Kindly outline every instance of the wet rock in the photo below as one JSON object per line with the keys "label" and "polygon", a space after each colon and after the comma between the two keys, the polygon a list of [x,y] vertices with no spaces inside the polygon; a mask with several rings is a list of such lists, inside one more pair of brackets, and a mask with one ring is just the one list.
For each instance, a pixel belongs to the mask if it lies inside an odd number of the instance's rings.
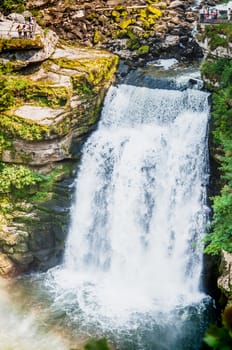
{"label": "wet rock", "polygon": [[6,254],[0,253],[0,275],[5,276],[3,277],[8,277],[16,275],[17,271],[16,265],[15,264]]}
{"label": "wet rock", "polygon": [[23,24],[25,23],[25,17],[23,15],[16,13],[12,13],[8,15],[7,18],[12,21]]}
{"label": "wet rock", "polygon": [[186,3],[185,1],[175,0],[177,1],[172,1],[168,6],[169,9],[175,9],[181,7],[179,8],[184,8],[186,7]]}
{"label": "wet rock", "polygon": [[222,251],[221,256],[221,261],[219,269],[220,276],[218,279],[218,286],[222,292],[227,298],[231,298],[232,294],[232,254],[229,253],[225,251]]}

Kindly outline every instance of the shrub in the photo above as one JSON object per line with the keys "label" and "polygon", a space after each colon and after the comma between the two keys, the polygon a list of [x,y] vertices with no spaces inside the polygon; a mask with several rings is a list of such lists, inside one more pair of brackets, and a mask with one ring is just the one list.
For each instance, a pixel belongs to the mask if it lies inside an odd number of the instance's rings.
{"label": "shrub", "polygon": [[222,326],[220,327],[216,325],[211,325],[205,335],[204,340],[207,345],[211,348],[215,350],[231,350],[232,348],[232,306],[230,305],[231,306],[227,306],[222,314]]}
{"label": "shrub", "polygon": [[25,166],[12,164],[0,163],[0,194],[9,193],[16,194],[14,193],[18,191],[16,190],[22,191],[29,187],[33,187],[34,186],[43,180],[43,176],[34,172],[29,168]]}
{"label": "shrub", "polygon": [[98,340],[96,339],[92,339],[87,342],[84,347],[85,350],[109,350],[109,348],[107,344],[107,342],[105,338],[103,338]]}

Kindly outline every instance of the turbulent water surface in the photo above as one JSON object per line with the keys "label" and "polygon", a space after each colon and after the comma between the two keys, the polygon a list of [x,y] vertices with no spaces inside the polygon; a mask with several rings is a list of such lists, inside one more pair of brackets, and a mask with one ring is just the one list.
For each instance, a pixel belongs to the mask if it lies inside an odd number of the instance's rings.
{"label": "turbulent water surface", "polygon": [[[201,348],[201,340],[210,318],[211,299],[205,295],[201,284],[202,264],[202,239],[207,221],[206,188],[208,178],[207,155],[207,127],[209,110],[207,93],[194,89],[173,89],[142,87],[123,84],[111,87],[106,98],[99,126],[85,144],[76,182],[76,193],[72,211],[71,226],[66,245],[64,263],[45,274],[24,281],[20,288],[24,290],[33,282],[33,297],[29,300],[42,309],[38,313],[47,326],[40,327],[40,332],[49,329],[50,342],[57,341],[57,336],[64,327],[72,339],[93,336],[106,336],[117,349],[156,350],[197,350]],[[60,349],[66,349],[65,343],[60,342]],[[55,343],[50,348],[59,349]]]}

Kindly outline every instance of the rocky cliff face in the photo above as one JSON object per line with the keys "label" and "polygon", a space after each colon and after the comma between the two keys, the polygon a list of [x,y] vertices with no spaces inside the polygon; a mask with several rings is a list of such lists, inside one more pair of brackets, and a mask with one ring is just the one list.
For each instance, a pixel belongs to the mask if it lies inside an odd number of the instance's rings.
{"label": "rocky cliff face", "polygon": [[103,0],[87,1],[81,0],[77,2],[73,0],[65,1],[41,0],[30,0],[27,4],[28,10],[37,10],[37,15],[42,26],[47,26],[56,32],[61,38],[76,41],[87,46],[94,46],[106,48],[117,54],[131,64],[136,65],[141,64],[147,60],[152,60],[161,56],[166,57],[173,57],[183,60],[192,60],[202,56],[202,53],[192,36],[193,23],[197,18],[197,13],[192,10],[190,6],[195,1],[171,0],[165,0],[161,1],[155,0],[127,0],[126,2],[121,0]]}
{"label": "rocky cliff face", "polygon": [[[3,48],[0,53],[1,70],[0,81],[1,88],[0,97],[0,123],[1,127],[0,140],[0,165],[1,169],[0,184],[0,199],[1,203],[0,216],[0,273],[7,276],[34,269],[45,269],[56,264],[61,257],[69,219],[69,210],[72,192],[72,181],[79,156],[80,147],[88,133],[94,128],[98,119],[105,92],[113,80],[118,62],[118,57],[107,52],[94,49],[77,47],[60,43],[56,34],[48,30],[44,31],[40,28],[35,38],[31,40],[7,38],[8,45]],[[36,48],[31,46],[34,40],[41,43]],[[23,45],[19,51],[19,44]]]}
{"label": "rocky cliff face", "polygon": [[224,296],[227,300],[228,304],[231,304],[232,300],[232,254],[229,253],[225,251],[222,251],[221,256],[221,261],[219,269],[220,278],[219,276],[218,281],[218,286]]}

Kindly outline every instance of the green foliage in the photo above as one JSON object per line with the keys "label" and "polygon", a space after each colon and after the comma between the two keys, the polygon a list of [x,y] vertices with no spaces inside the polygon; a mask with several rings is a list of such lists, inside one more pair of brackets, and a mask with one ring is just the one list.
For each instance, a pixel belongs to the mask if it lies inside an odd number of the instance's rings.
{"label": "green foliage", "polygon": [[221,249],[223,249],[231,253],[232,253],[232,193],[229,192],[228,186],[225,186],[221,192],[220,196],[215,196],[213,199],[213,207],[214,213],[212,222],[211,233],[207,235],[205,241],[210,241],[210,243],[205,249],[205,253],[215,255],[220,253]]}
{"label": "green foliage", "polygon": [[0,154],[1,154],[3,150],[8,149],[12,147],[12,140],[8,138],[6,138],[6,137],[0,130]]}
{"label": "green foliage", "polygon": [[5,89],[1,90],[0,91],[0,111],[2,111],[11,107],[15,104],[15,99],[13,95],[12,95],[10,91],[6,91]]}
{"label": "green foliage", "polygon": [[11,193],[15,194],[19,193],[19,192],[34,186],[42,181],[43,181],[43,176],[39,174],[35,173],[29,168],[25,166],[12,164],[0,163],[0,194]]}
{"label": "green foliage", "polygon": [[203,76],[207,79],[211,80],[214,83],[219,83],[220,88],[226,87],[227,85],[228,87],[232,80],[232,60],[228,59],[217,59],[219,60],[211,61],[206,61],[202,64],[201,68],[201,72]]}
{"label": "green foliage", "polygon": [[71,163],[64,165],[65,164],[60,165],[55,169],[51,171],[48,175],[41,175],[43,180],[39,185],[37,190],[35,194],[34,192],[30,198],[30,202],[36,204],[46,201],[50,198],[51,194],[54,193],[54,185],[59,181],[64,178],[69,177],[73,175],[73,170],[75,166],[75,163]]}
{"label": "green foliage", "polygon": [[222,327],[218,327],[217,325],[212,325],[208,330],[205,335],[204,340],[207,345],[211,348],[215,350],[231,350],[232,348],[232,306],[227,306],[224,311],[222,315]]}
{"label": "green foliage", "polygon": [[110,350],[107,344],[107,340],[104,338],[98,340],[96,339],[92,339],[87,342],[84,347],[85,350]]}
{"label": "green foliage", "polygon": [[203,40],[206,38],[208,39],[209,46],[211,50],[215,50],[218,46],[225,47],[225,48],[229,46],[229,44],[232,40],[232,27],[230,23],[225,23],[221,24],[211,25],[206,25],[200,39]]}
{"label": "green foliage", "polygon": [[16,12],[20,13],[24,11],[25,7],[24,6],[26,2],[25,0],[2,0],[0,6],[0,8],[3,12],[8,13],[12,12]]}
{"label": "green foliage", "polygon": [[206,237],[204,241],[208,244],[205,249],[205,253],[212,254],[212,255],[219,254],[222,249],[232,253],[232,87],[231,83],[232,79],[232,60],[225,59],[221,59],[213,62],[205,62],[202,67],[202,72],[205,77],[218,85],[219,86],[213,88],[212,100],[213,148],[214,156],[217,162],[220,173],[220,183],[221,189],[220,194],[212,198],[213,204],[213,215],[210,232]]}

